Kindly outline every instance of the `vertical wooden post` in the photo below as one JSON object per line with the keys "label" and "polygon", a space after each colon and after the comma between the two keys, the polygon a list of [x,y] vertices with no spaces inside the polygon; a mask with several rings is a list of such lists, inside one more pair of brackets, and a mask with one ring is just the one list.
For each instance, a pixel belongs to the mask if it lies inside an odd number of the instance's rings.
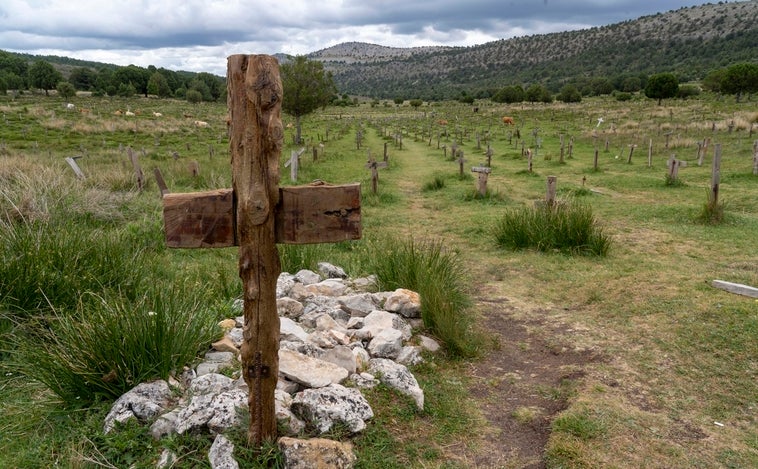
{"label": "vertical wooden post", "polygon": [[133,167],[137,181],[138,189],[142,191],[145,183],[145,179],[144,174],[140,166],[138,160],[138,156],[134,152],[131,147],[127,147],[127,153]]}
{"label": "vertical wooden post", "polygon": [[627,163],[630,164],[631,164],[632,160],[632,157],[634,150],[637,146],[636,144],[630,144],[630,150]]}
{"label": "vertical wooden post", "polygon": [[702,166],[703,162],[704,154],[703,144],[700,142],[697,143],[698,147],[697,154],[698,166]]}
{"label": "vertical wooden post", "polygon": [[491,160],[493,153],[493,152],[489,144],[486,152],[487,162],[487,166],[491,166]]}
{"label": "vertical wooden post", "polygon": [[492,169],[488,167],[473,167],[470,171],[478,173],[477,187],[479,195],[482,197],[485,197],[487,193],[487,184],[488,176]]}
{"label": "vertical wooden post", "polygon": [[564,137],[562,134],[560,137],[560,150],[559,163],[564,163],[565,146]]}
{"label": "vertical wooden post", "polygon": [[545,200],[547,208],[553,207],[555,203],[557,184],[557,176],[547,176],[546,193],[546,200]]}
{"label": "vertical wooden post", "polygon": [[718,204],[718,200],[720,180],[720,173],[721,151],[721,143],[715,145],[713,162],[712,167],[711,192],[711,199],[710,201],[714,206]]}
{"label": "vertical wooden post", "polygon": [[164,196],[170,192],[167,186],[160,170],[158,167],[155,167],[153,172],[156,179],[157,184],[159,188],[161,197]]}
{"label": "vertical wooden post", "polygon": [[527,152],[528,170],[529,173],[532,173],[533,169],[533,157],[531,149],[527,149],[526,152]]}
{"label": "vertical wooden post", "polygon": [[462,178],[464,174],[464,164],[466,160],[464,158],[464,154],[463,150],[458,150],[457,152],[457,156],[458,156],[457,160],[459,164],[459,176]]}
{"label": "vertical wooden post", "polygon": [[652,163],[653,147],[652,139],[649,139],[648,150],[648,168],[652,167]]}
{"label": "vertical wooden post", "polygon": [[195,178],[199,176],[199,163],[195,160],[194,160],[189,163],[189,170],[192,177]]}
{"label": "vertical wooden post", "polygon": [[596,171],[598,171],[598,157],[599,151],[596,147],[594,153],[593,169]]}
{"label": "vertical wooden post", "polygon": [[274,394],[278,378],[278,357],[280,324],[276,304],[276,282],[281,269],[275,241],[275,222],[274,211],[279,199],[279,164],[283,135],[281,119],[282,87],[277,60],[272,56],[238,54],[229,57],[227,67],[228,105],[230,114],[230,150],[232,157],[234,203],[236,214],[236,233],[239,243],[239,274],[243,284],[244,314],[243,343],[241,349],[243,375],[249,389],[250,426],[248,436],[249,444],[260,446],[266,440],[274,440],[277,435]]}
{"label": "vertical wooden post", "polygon": [[758,175],[758,141],[757,139],[754,143],[753,148],[753,175]]}
{"label": "vertical wooden post", "polygon": [[383,161],[386,162],[388,161],[388,142],[384,142],[383,151]]}

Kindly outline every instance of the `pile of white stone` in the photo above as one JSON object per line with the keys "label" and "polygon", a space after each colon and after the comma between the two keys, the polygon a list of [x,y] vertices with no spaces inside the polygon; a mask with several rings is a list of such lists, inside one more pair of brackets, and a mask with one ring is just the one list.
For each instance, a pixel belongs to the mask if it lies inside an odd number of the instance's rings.
{"label": "pile of white stone", "polygon": [[[319,273],[306,270],[294,274],[282,273],[277,281],[277,305],[280,321],[279,380],[276,393],[276,412],[279,425],[288,434],[278,440],[287,468],[333,467],[350,468],[356,460],[350,444],[318,438],[337,424],[353,433],[361,432],[374,414],[360,390],[382,383],[410,397],[421,411],[424,407],[424,393],[407,367],[422,361],[422,351],[436,352],[440,346],[432,339],[412,332],[421,325],[419,295],[403,288],[392,292],[372,292],[375,288],[375,278],[348,279],[343,269],[327,263],[319,263]],[[243,316],[220,323],[225,330],[224,337],[214,343],[202,362],[192,369],[187,368],[177,380],[142,383],[117,400],[105,420],[104,432],[117,431],[117,423],[133,418],[150,425],[155,440],[174,433],[207,432],[217,435],[208,457],[213,469],[238,468],[231,443],[222,433],[241,424],[241,415],[248,412],[248,390],[243,378],[230,378],[240,374],[239,350],[242,343]],[[178,456],[165,450],[157,467],[170,467]],[[239,300],[234,306],[241,312],[242,305]],[[291,438],[308,434],[312,438]]]}

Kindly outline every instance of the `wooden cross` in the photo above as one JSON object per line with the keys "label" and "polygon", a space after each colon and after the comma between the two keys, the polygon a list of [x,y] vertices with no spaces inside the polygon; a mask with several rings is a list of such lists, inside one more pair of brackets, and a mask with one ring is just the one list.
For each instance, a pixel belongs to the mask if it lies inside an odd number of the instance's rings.
{"label": "wooden cross", "polygon": [[[464,174],[464,164],[466,161],[464,158],[464,154],[463,150],[457,150],[457,157],[456,161],[459,163],[459,174],[462,178]],[[452,155],[455,157],[456,155]]]}
{"label": "wooden cross", "polygon": [[276,283],[281,270],[276,243],[297,244],[335,242],[360,238],[360,184],[330,186],[322,183],[308,186],[279,187],[279,161],[284,133],[281,122],[282,87],[277,59],[266,55],[233,55],[228,58],[229,147],[232,157],[232,188],[199,193],[167,194],[163,197],[166,239],[169,247],[216,247],[239,246],[239,274],[243,283],[244,317],[245,321],[241,351],[243,375],[249,389],[250,426],[248,436],[248,443],[260,447],[265,440],[275,440],[277,430],[274,393],[278,379],[279,320],[276,304]]}
{"label": "wooden cross", "polygon": [[676,159],[675,155],[672,155],[667,161],[667,168],[669,168],[668,174],[671,180],[672,181],[676,181],[678,177],[678,171],[680,167],[686,167],[688,162]]}
{"label": "wooden cross", "polygon": [[378,163],[373,157],[369,150],[368,157],[368,161],[365,166],[365,167],[371,170],[372,174],[372,193],[375,194],[377,193],[378,183],[378,168],[383,168],[388,166],[388,163],[384,161]]}
{"label": "wooden cross", "polygon": [[482,196],[486,196],[488,175],[490,174],[492,168],[483,166],[477,167],[472,167],[470,171],[478,173],[478,183],[477,185],[479,194]]}

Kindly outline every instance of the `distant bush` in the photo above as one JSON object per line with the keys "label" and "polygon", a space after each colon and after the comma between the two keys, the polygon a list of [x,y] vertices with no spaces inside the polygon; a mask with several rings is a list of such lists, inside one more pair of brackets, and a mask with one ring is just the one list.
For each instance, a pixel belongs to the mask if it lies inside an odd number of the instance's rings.
{"label": "distant bush", "polygon": [[555,251],[576,254],[605,256],[608,252],[611,244],[611,239],[598,225],[589,206],[570,200],[558,203],[552,207],[542,206],[533,208],[523,207],[507,211],[494,228],[494,237],[499,246],[515,250],[532,248],[545,252]]}
{"label": "distant bush", "polygon": [[701,94],[701,90],[698,86],[694,85],[680,85],[678,92],[677,97],[681,99],[686,99],[692,97],[698,96]]}

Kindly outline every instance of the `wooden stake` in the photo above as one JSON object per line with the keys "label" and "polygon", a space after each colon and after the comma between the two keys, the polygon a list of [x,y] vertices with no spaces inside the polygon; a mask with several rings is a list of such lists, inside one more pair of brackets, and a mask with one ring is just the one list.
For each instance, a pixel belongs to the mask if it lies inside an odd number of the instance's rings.
{"label": "wooden stake", "polygon": [[158,167],[155,167],[153,172],[158,186],[160,191],[161,197],[163,197],[170,192],[167,186],[160,170]]}
{"label": "wooden stake", "polygon": [[548,208],[555,206],[555,202],[557,186],[557,176],[547,176],[546,193],[546,198],[545,203]]}
{"label": "wooden stake", "polygon": [[710,202],[715,206],[718,202],[720,179],[721,146],[721,144],[719,143],[715,145],[714,156],[712,167],[711,192],[711,198]]}
{"label": "wooden stake", "polygon": [[137,182],[138,188],[141,192],[143,190],[145,182],[144,174],[140,166],[138,160],[138,156],[134,152],[131,147],[127,147],[127,153],[129,158],[132,164]]}

